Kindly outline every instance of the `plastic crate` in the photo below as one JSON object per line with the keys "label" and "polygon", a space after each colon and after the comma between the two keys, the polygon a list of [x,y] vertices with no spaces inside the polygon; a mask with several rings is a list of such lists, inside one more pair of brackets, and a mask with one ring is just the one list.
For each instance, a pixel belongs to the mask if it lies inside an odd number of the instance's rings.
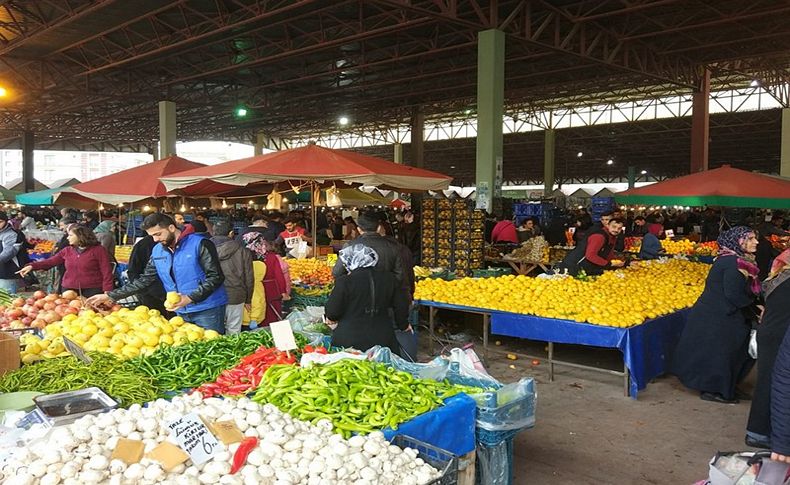
{"label": "plastic crate", "polygon": [[312,296],[300,295],[293,291],[291,292],[290,308],[302,308],[310,306],[321,307],[325,306],[328,300],[330,292],[323,295]]}
{"label": "plastic crate", "polygon": [[482,278],[497,277],[512,274],[512,268],[488,268],[490,269],[474,270],[472,272],[472,277],[477,278]]}
{"label": "plastic crate", "polygon": [[415,449],[419,452],[418,457],[438,470],[442,473],[441,477],[422,485],[453,485],[457,484],[458,478],[458,460],[456,456],[449,452],[421,441],[405,435],[397,435],[392,440],[392,444],[403,448],[407,447]]}

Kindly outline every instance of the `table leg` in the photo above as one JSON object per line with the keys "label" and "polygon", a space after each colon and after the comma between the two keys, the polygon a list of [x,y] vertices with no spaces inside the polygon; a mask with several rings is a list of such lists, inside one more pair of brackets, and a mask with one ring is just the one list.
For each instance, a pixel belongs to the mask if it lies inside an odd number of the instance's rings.
{"label": "table leg", "polygon": [[554,342],[548,342],[548,352],[549,374],[549,381],[552,382],[554,381],[554,360],[553,362],[554,354]]}
{"label": "table leg", "polygon": [[624,393],[625,397],[630,397],[630,372],[626,364],[624,363],[623,369],[624,383]]}
{"label": "table leg", "polygon": [[474,450],[459,458],[459,465],[464,468],[459,468],[457,482],[458,485],[475,485],[475,473],[476,451]]}
{"label": "table leg", "polygon": [[520,264],[518,264],[514,262],[507,262],[518,275],[522,275],[524,274]]}
{"label": "table leg", "polygon": [[487,314],[483,314],[483,338],[484,356],[488,359],[489,343],[489,336],[490,318],[490,314],[485,313]]}
{"label": "table leg", "polygon": [[431,306],[428,306],[429,312],[429,336],[430,340],[429,347],[429,352],[432,357],[434,353],[435,323],[435,308]]}

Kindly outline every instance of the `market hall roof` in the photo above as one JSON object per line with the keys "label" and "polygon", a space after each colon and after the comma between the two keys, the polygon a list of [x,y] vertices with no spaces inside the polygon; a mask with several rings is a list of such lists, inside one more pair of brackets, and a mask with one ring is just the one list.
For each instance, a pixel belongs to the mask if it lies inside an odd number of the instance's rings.
{"label": "market hall roof", "polygon": [[[453,116],[475,105],[477,32],[496,27],[508,33],[506,60],[506,104],[534,110],[602,100],[636,99],[690,92],[702,67],[713,71],[712,89],[747,86],[754,79],[773,92],[786,106],[790,31],[790,6],[785,0],[707,2],[692,0],[473,0],[451,1],[409,0],[215,0],[41,0],[0,2],[0,79],[9,85],[12,93],[0,115],[0,146],[13,146],[20,131],[28,128],[35,133],[38,148],[63,148],[152,151],[158,136],[157,101],[168,99],[177,102],[179,140],[218,139],[251,142],[257,131],[281,137],[332,130],[339,115],[348,113],[356,126],[379,125],[407,120],[413,107],[420,105],[427,117]],[[237,118],[232,111],[242,103],[250,110],[247,117]]]}

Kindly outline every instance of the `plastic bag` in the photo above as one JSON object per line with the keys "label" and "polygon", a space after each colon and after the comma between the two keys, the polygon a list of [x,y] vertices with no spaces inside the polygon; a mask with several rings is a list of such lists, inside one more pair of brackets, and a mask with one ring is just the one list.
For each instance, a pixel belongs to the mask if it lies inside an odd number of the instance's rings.
{"label": "plastic bag", "polygon": [[477,460],[476,467],[477,483],[492,485],[508,485],[512,483],[513,467],[513,440],[510,439],[493,446],[485,446],[478,443],[476,450],[476,456]]}
{"label": "plastic bag", "polygon": [[304,259],[308,257],[310,252],[308,245],[306,241],[300,240],[289,252],[288,254],[297,259]]}
{"label": "plastic bag", "polygon": [[292,311],[286,318],[291,324],[293,331],[302,331],[312,333],[328,333],[323,330],[329,330],[324,323],[324,307],[319,307],[309,306],[301,310]]}
{"label": "plastic bag", "polygon": [[754,359],[758,358],[757,329],[752,329],[750,334],[750,338],[748,348],[748,352],[750,356]]}
{"label": "plastic bag", "polygon": [[496,403],[492,406],[478,406],[477,427],[484,430],[495,432],[521,430],[535,426],[535,413],[536,395],[534,382],[533,378],[524,378],[517,382],[506,385],[495,391]]}

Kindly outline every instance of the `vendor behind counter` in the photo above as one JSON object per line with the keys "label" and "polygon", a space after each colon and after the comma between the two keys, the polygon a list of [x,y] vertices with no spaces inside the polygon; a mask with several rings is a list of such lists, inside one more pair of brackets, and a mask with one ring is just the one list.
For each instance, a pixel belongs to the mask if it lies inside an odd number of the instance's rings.
{"label": "vendor behind counter", "polygon": [[613,218],[600,228],[591,230],[586,236],[563,260],[558,267],[561,271],[566,269],[569,274],[576,276],[583,270],[589,276],[602,274],[605,270],[622,267],[622,262],[612,262],[614,255],[614,249],[618,235],[623,230],[624,222],[621,218]]}

